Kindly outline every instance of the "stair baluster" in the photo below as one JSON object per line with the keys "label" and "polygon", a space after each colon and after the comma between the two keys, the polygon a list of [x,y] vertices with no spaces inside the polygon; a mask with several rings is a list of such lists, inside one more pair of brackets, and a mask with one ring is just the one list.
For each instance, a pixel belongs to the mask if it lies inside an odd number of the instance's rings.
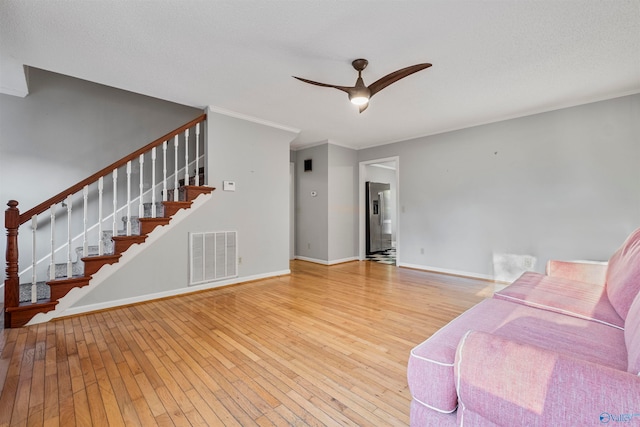
{"label": "stair baluster", "polygon": [[117,221],[117,186],[118,172],[117,168],[114,169],[112,174],[113,188],[112,193],[113,191],[113,207],[112,230],[112,234],[113,236],[117,235],[118,226]]}
{"label": "stair baluster", "polygon": [[[195,152],[196,150],[195,157],[195,186],[200,186],[199,160],[200,154],[199,155],[200,127],[200,123],[196,124],[195,133]],[[188,185],[188,181],[185,181],[185,185]]]}
{"label": "stair baluster", "polygon": [[157,147],[154,147],[151,151],[152,168],[151,193],[151,217],[154,218],[156,217],[156,151]]}
{"label": "stair baluster", "polygon": [[[132,171],[131,170],[132,166],[131,165],[131,161],[128,161],[126,166],[127,182],[127,188],[126,211],[126,235],[129,236],[131,235],[131,175]],[[114,230],[114,236],[115,234],[115,228]]]}
{"label": "stair baluster", "polygon": [[51,241],[50,263],[49,272],[49,279],[54,281],[55,277],[55,231],[56,227],[55,226],[55,209],[56,205],[52,204],[50,207],[50,223],[51,231],[50,235]]}
{"label": "stair baluster", "polygon": [[31,294],[31,302],[34,303],[37,301],[37,273],[36,266],[37,260],[36,247],[37,215],[33,215],[31,223],[32,231],[32,271]]}
{"label": "stair baluster", "polygon": [[174,141],[174,184],[173,201],[178,201],[178,192],[177,190],[179,186],[178,181],[178,175],[179,171],[178,166],[178,155],[179,157],[178,151],[179,139],[178,135],[176,135]]}
{"label": "stair baluster", "polygon": [[[184,140],[185,142],[185,163],[186,167],[184,169],[184,185],[189,185],[189,133],[189,129],[185,129],[185,136]],[[177,189],[178,187],[179,186],[174,187]]]}
{"label": "stair baluster", "polygon": [[144,192],[144,154],[141,154],[139,157],[139,201],[138,218],[144,218],[144,200],[143,196]]}
{"label": "stair baluster", "polygon": [[83,246],[82,244],[83,252],[83,257],[88,256],[88,200],[89,186],[85,185],[83,189]]}
{"label": "stair baluster", "polygon": [[167,187],[167,141],[164,141],[162,146],[163,152],[163,183],[162,198],[162,202],[167,201],[167,192],[168,194]]}
{"label": "stair baluster", "polygon": [[[98,256],[103,256],[103,243],[102,245],[103,231],[102,225],[103,219],[103,192],[104,186],[103,177],[100,177],[98,181],[98,217],[97,226],[98,232],[97,236],[98,248]],[[86,257],[89,254],[85,254]]]}
{"label": "stair baluster", "polygon": [[72,203],[71,196],[67,196],[66,200],[67,210],[67,244],[67,278],[71,278],[73,276],[72,255]]}

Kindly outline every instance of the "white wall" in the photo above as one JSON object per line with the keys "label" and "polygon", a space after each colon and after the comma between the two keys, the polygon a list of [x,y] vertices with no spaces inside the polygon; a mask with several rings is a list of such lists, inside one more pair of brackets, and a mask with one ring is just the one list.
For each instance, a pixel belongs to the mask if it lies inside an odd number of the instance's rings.
{"label": "white wall", "polygon": [[542,271],[547,260],[553,258],[606,260],[632,230],[640,225],[640,128],[640,94],[620,98],[363,150],[358,152],[359,161],[396,156],[400,158],[401,255],[400,264],[493,277],[493,255],[497,253],[532,255],[538,259],[537,270]]}
{"label": "white wall", "polygon": [[[240,280],[289,273],[289,145],[296,132],[228,116],[207,110],[208,169],[208,185],[216,187],[211,199],[204,204],[147,248],[75,304],[71,310],[80,311],[103,306],[109,302],[128,301],[144,295],[180,292],[186,290],[188,281],[188,237],[190,232],[219,231],[238,231],[238,254],[243,260],[238,267]],[[222,180],[236,181],[236,192],[226,192],[222,190]]]}

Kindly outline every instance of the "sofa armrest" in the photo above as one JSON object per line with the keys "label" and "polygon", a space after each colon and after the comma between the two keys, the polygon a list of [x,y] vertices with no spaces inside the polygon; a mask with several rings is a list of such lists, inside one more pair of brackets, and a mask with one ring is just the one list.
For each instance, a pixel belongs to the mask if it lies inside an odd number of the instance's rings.
{"label": "sofa armrest", "polygon": [[548,276],[559,277],[571,280],[595,284],[603,286],[606,282],[607,262],[583,261],[569,261],[549,260],[546,267],[546,273]]}
{"label": "sofa armrest", "polygon": [[629,373],[568,356],[482,332],[470,331],[463,338],[458,346],[455,362],[455,377],[459,403],[459,422],[462,416],[465,426],[494,423],[503,426],[525,425],[529,426],[556,425],[597,425],[609,419],[616,420],[624,419],[640,422],[640,377]]}

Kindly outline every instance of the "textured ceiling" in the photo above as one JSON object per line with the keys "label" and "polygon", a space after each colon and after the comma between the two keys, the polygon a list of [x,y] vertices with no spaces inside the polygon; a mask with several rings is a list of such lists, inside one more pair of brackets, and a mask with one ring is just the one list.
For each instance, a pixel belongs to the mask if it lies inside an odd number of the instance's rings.
{"label": "textured ceiling", "polygon": [[[208,106],[301,130],[293,148],[326,140],[357,149],[634,93],[640,92],[640,0],[520,1],[280,1],[276,0],[192,1],[69,1],[0,0],[0,58],[6,63],[20,63],[195,107]],[[339,85],[353,85],[357,75],[349,63],[360,56],[370,60],[363,77],[367,85],[396,69],[424,61],[434,65],[378,92],[362,115],[341,91],[308,85],[295,80],[292,75]]]}

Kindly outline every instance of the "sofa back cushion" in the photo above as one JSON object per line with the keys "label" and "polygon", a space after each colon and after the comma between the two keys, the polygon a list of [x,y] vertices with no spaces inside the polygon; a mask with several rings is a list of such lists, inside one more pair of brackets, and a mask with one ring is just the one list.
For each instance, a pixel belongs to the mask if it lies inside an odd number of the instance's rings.
{"label": "sofa back cushion", "polygon": [[627,371],[640,376],[640,293],[635,298],[630,308],[625,324],[625,330],[624,332],[625,342],[628,354],[628,367]]}
{"label": "sofa back cushion", "polygon": [[624,243],[612,256],[609,261],[607,272],[606,287],[608,297],[612,305],[622,319],[626,319],[628,313],[631,305],[634,299],[640,290],[640,229],[636,229],[627,239]]}

